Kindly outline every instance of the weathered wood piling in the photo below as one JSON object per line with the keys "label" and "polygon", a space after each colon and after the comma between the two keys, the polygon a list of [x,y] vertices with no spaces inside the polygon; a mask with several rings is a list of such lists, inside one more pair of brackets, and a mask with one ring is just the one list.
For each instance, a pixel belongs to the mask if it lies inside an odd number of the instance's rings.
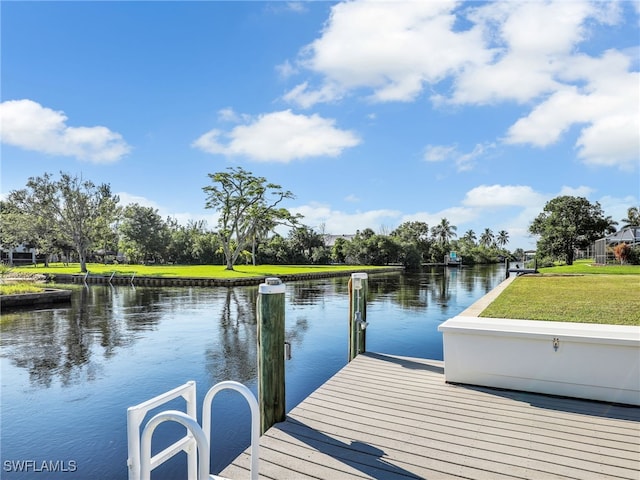
{"label": "weathered wood piling", "polygon": [[285,392],[285,345],[284,331],[285,323],[285,285],[277,278],[267,278],[264,283],[259,285],[257,304],[258,371],[258,396],[261,422],[260,433],[262,434],[276,423],[284,421],[286,417]]}
{"label": "weathered wood piling", "polygon": [[348,283],[349,299],[349,332],[348,361],[353,360],[358,354],[366,351],[366,305],[367,297],[368,277],[367,273],[358,272],[352,274]]}

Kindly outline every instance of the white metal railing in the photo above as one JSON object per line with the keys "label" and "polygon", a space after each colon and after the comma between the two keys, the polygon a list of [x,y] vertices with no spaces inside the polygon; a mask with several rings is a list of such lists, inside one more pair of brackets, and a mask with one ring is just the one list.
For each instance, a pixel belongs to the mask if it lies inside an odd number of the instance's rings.
{"label": "white metal railing", "polygon": [[210,444],[211,438],[211,409],[213,400],[216,394],[225,389],[231,389],[236,391],[243,395],[250,407],[251,413],[251,457],[250,476],[251,480],[258,480],[259,441],[260,433],[260,416],[259,407],[256,398],[246,386],[240,383],[233,381],[224,381],[213,386],[206,394],[203,402],[202,425],[208,444]]}
{"label": "white metal railing", "polygon": [[[193,419],[197,419],[196,392],[196,385],[194,381],[189,381],[183,385],[135,406],[128,408],[127,413],[128,457],[129,480],[141,480],[141,464],[140,427],[145,417],[149,411],[180,397],[184,398],[186,402],[186,414]],[[152,469],[182,451],[186,452],[188,456],[188,480],[196,480],[197,459],[194,454],[195,440],[190,430],[187,435],[162,451],[153,458],[159,461],[156,465],[152,460]]]}
{"label": "white metal railing", "polygon": [[[169,410],[156,415],[148,422],[143,431],[141,439],[141,451],[140,478],[144,480],[150,479],[151,471],[152,470],[178,453],[184,448],[187,453],[189,460],[196,459],[191,444],[191,439],[195,440],[199,457],[199,465],[197,473],[197,480],[210,480],[209,473],[210,459],[208,450],[209,444],[204,433],[195,419],[184,413],[176,410]],[[166,421],[171,421],[179,423],[186,427],[188,432],[187,436],[183,437],[184,442],[179,441],[167,449],[152,457],[151,454],[151,440],[154,432],[157,426]],[[190,468],[187,478],[191,479],[193,473]],[[182,447],[183,443],[186,448]]]}
{"label": "white metal railing", "polygon": [[[230,389],[241,393],[249,404],[251,412],[251,459],[250,476],[251,480],[258,480],[259,440],[260,417],[258,404],[255,397],[247,387],[237,382],[227,381],[218,383],[207,392],[203,404],[203,424],[201,428],[197,421],[195,383],[191,381],[179,387],[128,409],[127,414],[128,444],[129,456],[128,460],[129,480],[148,480],[152,470],[182,451],[186,452],[188,459],[188,480],[207,480],[220,478],[209,474],[211,429],[211,409],[213,400],[216,394],[223,390]],[[158,425],[168,421],[179,423],[187,429],[187,435],[154,456],[151,455],[151,442],[153,434]],[[149,420],[140,435],[140,426],[149,411],[182,396],[186,401],[186,413],[176,410],[169,410],[159,413]]]}

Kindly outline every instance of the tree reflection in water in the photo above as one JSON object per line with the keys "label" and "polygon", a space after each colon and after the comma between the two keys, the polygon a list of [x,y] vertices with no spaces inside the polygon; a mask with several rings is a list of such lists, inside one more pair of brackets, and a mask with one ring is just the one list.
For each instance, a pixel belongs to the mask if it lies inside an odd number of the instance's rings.
{"label": "tree reflection in water", "polygon": [[130,346],[135,340],[135,332],[152,329],[160,318],[160,312],[153,309],[158,297],[158,292],[144,291],[119,287],[92,287],[73,292],[71,306],[31,311],[21,310],[3,313],[2,328],[2,342],[3,356],[10,358],[15,365],[28,371],[31,382],[37,386],[48,387],[56,377],[63,386],[94,380],[101,369],[99,357],[109,358],[114,355],[117,349]]}

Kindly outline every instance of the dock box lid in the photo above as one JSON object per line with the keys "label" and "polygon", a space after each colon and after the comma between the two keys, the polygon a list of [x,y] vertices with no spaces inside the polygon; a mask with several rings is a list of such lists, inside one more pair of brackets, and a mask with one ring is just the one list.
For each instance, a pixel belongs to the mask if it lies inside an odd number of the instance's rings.
{"label": "dock box lid", "polygon": [[448,333],[522,337],[561,337],[565,339],[583,342],[594,342],[616,344],[623,344],[631,346],[640,347],[640,326],[562,322],[491,318],[456,316],[440,324],[438,328],[439,332]]}

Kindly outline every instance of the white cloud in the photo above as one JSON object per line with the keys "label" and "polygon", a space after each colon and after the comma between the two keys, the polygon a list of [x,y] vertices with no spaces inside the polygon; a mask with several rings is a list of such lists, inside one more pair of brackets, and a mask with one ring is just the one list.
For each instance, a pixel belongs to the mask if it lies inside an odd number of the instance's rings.
{"label": "white cloud", "polygon": [[523,103],[552,92],[562,87],[562,83],[556,76],[564,67],[566,60],[572,57],[576,46],[586,38],[588,31],[586,26],[587,20],[592,18],[605,23],[611,23],[617,16],[613,14],[602,14],[608,10],[612,12],[618,10],[613,1],[604,8],[594,3],[586,1],[547,1],[543,2],[492,2],[469,11],[468,18],[484,32],[485,47],[494,54],[490,62],[466,64],[455,80],[455,86],[451,101],[460,104],[484,104],[507,100],[512,100]]}
{"label": "white cloud", "polygon": [[258,161],[287,163],[294,160],[310,157],[326,156],[337,157],[344,149],[357,146],[361,142],[356,134],[351,131],[335,128],[335,120],[323,118],[316,114],[308,116],[295,114],[288,110],[261,115],[250,123],[236,126],[229,133],[214,129],[206,133],[193,142],[192,146],[209,153],[231,156],[243,156]]}
{"label": "white cloud", "polygon": [[287,60],[281,64],[276,66],[275,68],[278,73],[280,77],[285,79],[292,76],[298,72],[297,68],[293,66],[289,60]]}
{"label": "white cloud", "polygon": [[121,135],[103,126],[87,127],[71,127],[66,124],[68,119],[63,112],[51,110],[30,99],[4,101],[0,105],[1,142],[6,144],[51,155],[71,156],[95,163],[114,163],[130,152],[131,148],[123,139]]}
{"label": "white cloud", "polygon": [[539,193],[534,191],[530,186],[518,185],[481,185],[468,191],[462,203],[466,206],[478,208],[511,207],[515,206],[520,207],[524,207],[537,206],[544,203],[544,196]]}
{"label": "white cloud", "polygon": [[222,122],[237,123],[247,122],[251,120],[251,116],[246,114],[241,114],[237,113],[234,109],[230,107],[226,107],[218,111],[218,121]]}
{"label": "white cloud", "polygon": [[[601,6],[588,1],[522,2],[494,2],[478,7],[472,4],[461,9],[458,2],[450,1],[428,2],[381,2],[362,0],[335,4],[320,37],[301,50],[297,65],[322,76],[322,84],[314,88],[307,82],[300,84],[285,95],[285,99],[306,107],[337,99],[348,91],[360,88],[372,90],[371,99],[375,101],[413,101],[427,85],[434,85],[447,78],[454,79],[454,89],[451,100],[455,103],[484,103],[507,99],[525,102],[543,93],[555,90],[559,84],[553,75],[562,67],[564,60],[587,35],[586,19],[612,24],[621,16],[616,5]],[[467,21],[470,27],[462,30],[457,27],[457,20]]]}
{"label": "white cloud", "polygon": [[420,94],[425,83],[436,83],[469,62],[485,62],[491,57],[483,47],[480,28],[461,32],[453,32],[453,26],[456,19],[452,11],[458,3],[453,1],[429,2],[394,2],[357,1],[338,4],[332,7],[331,15],[320,37],[303,49],[298,64],[323,76],[322,86],[310,89],[307,83],[299,85],[286,95],[285,99],[307,107],[317,102],[335,100],[347,90],[362,88],[373,90],[371,99],[377,101],[410,101]]}
{"label": "white cloud", "polygon": [[325,232],[332,234],[350,234],[354,233],[358,230],[369,228],[375,229],[379,226],[391,223],[397,223],[401,216],[401,212],[396,210],[387,209],[371,210],[362,212],[358,211],[351,213],[332,209],[330,205],[314,202],[307,205],[303,205],[298,207],[290,208],[291,213],[299,213],[304,216],[303,223],[316,228],[323,224],[325,225]]}
{"label": "white cloud", "polygon": [[563,133],[576,124],[583,125],[576,143],[578,155],[585,163],[594,165],[615,166],[626,169],[637,167],[640,154],[640,91],[640,73],[629,71],[631,60],[620,52],[608,51],[599,59],[583,56],[576,57],[566,64],[562,74],[566,78],[576,81],[586,81],[585,87],[569,86],[557,91],[533,109],[529,115],[520,119],[509,129],[505,142],[514,144],[523,143],[544,147],[557,142]]}
{"label": "white cloud", "polygon": [[495,148],[495,144],[486,143],[484,144],[476,144],[470,152],[466,153],[460,152],[456,146],[438,145],[426,145],[423,159],[428,162],[437,162],[450,161],[455,165],[458,172],[473,170],[477,159],[483,155],[489,150]]}
{"label": "white cloud", "polygon": [[314,90],[310,88],[309,83],[305,81],[295,87],[284,95],[283,98],[286,102],[294,103],[303,108],[309,108],[318,103],[331,102],[339,100],[343,97],[346,90],[335,83],[328,82],[321,87]]}
{"label": "white cloud", "polygon": [[428,162],[440,162],[452,159],[457,155],[457,147],[453,146],[439,145],[426,145],[424,156],[424,160]]}
{"label": "white cloud", "polygon": [[[557,143],[575,124],[581,128],[575,144],[577,155],[584,163],[630,169],[637,167],[640,148],[639,73],[632,71],[632,51],[608,51],[599,59],[580,53],[580,47],[597,28],[615,25],[624,19],[620,2],[563,1],[470,3],[461,5],[453,1],[429,2],[384,2],[357,0],[335,5],[320,36],[301,50],[296,67],[315,75],[290,89],[283,98],[304,108],[323,102],[336,102],[350,94],[364,92],[372,102],[413,101],[429,86],[441,85],[451,91],[432,89],[431,100],[438,106],[514,102],[532,105],[530,113],[514,122],[503,140],[511,144],[529,144],[542,147]],[[472,169],[474,152],[456,157],[458,171]],[[439,161],[447,151],[426,151],[426,161]]]}
{"label": "white cloud", "polygon": [[450,224],[456,226],[460,231],[460,225],[470,222],[478,218],[479,212],[475,209],[462,206],[455,206],[435,212],[417,212],[403,215],[400,223],[411,221],[419,221],[427,223],[431,228],[440,222],[443,217],[449,220]]}
{"label": "white cloud", "polygon": [[127,192],[117,192],[116,194],[120,199],[120,206],[126,206],[132,204],[137,204],[141,206],[154,209],[159,211],[163,209],[158,203],[145,197],[137,195],[130,194]]}
{"label": "white cloud", "polygon": [[631,207],[640,205],[640,199],[632,195],[628,195],[624,197],[615,197],[607,195],[598,199],[599,202],[604,212],[605,216],[611,216],[614,221],[619,222],[618,229],[622,228],[621,220],[627,218],[628,210]]}
{"label": "white cloud", "polygon": [[595,191],[591,188],[586,186],[573,187],[567,186],[562,186],[560,190],[557,195],[560,196],[567,196],[582,197],[587,198]]}
{"label": "white cloud", "polygon": [[290,2],[287,2],[287,6],[289,10],[298,13],[302,13],[307,11],[307,8],[304,2],[298,1],[294,1]]}

